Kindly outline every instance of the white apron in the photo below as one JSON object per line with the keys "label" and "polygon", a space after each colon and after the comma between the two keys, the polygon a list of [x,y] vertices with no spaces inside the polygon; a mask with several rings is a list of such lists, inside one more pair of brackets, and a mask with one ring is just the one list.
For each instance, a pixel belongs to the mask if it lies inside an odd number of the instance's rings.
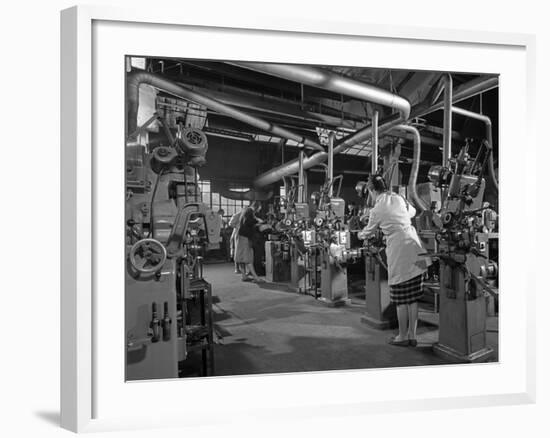
{"label": "white apron", "polygon": [[388,264],[388,285],[394,285],[407,281],[425,272],[431,264],[431,257],[418,255],[425,252],[416,231],[411,223],[411,218],[415,216],[416,211],[414,207],[405,201],[403,197],[394,193],[384,192],[377,197],[375,205],[370,212],[368,224],[359,234],[359,239],[364,239],[380,228],[386,238],[386,252]]}

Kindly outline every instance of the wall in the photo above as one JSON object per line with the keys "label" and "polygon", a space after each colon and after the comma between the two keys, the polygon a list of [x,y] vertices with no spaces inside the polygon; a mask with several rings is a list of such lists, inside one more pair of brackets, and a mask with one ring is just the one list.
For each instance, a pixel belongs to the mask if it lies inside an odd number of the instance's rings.
{"label": "wall", "polygon": [[[2,268],[2,359],[0,363],[3,436],[16,437],[41,436],[73,436],[58,428],[59,308],[59,10],[72,5],[74,0],[29,1],[4,3],[0,17],[2,67],[0,71],[2,87],[2,171],[0,177],[3,203],[0,218],[0,229],[4,231],[0,260]],[[463,0],[450,7],[437,0],[377,2],[355,2],[347,0],[314,3],[282,0],[266,8],[265,3],[250,1],[231,1],[189,2],[157,0],[154,7],[203,8],[206,14],[216,12],[231,17],[240,14],[292,14],[310,19],[353,21],[360,19],[373,22],[459,29],[474,28],[507,32],[532,32],[538,35],[538,110],[540,123],[544,121],[547,112],[544,100],[550,95],[547,79],[549,75],[550,33],[545,1],[533,0],[514,2]],[[286,418],[275,424],[250,423],[226,425],[223,430],[224,436],[254,437],[309,436],[321,437],[350,436],[395,436],[422,437],[433,435],[449,437],[480,436],[547,436],[550,405],[548,338],[550,323],[545,311],[550,307],[549,295],[540,275],[538,281],[538,395],[537,405],[398,414],[365,413],[363,417],[312,419],[299,422]],[[548,157],[544,122],[539,131],[540,150],[532,167],[537,168],[542,188]],[[150,1],[95,0],[97,4],[153,7]],[[190,431],[197,436],[219,436],[221,430],[212,424]],[[548,233],[539,226],[541,233],[518,234],[518,239],[535,234],[542,248],[548,247]],[[154,436],[151,431],[110,433],[106,437]],[[545,272],[544,258],[534,256],[533,261],[539,272]],[[540,220],[549,210],[544,198],[538,207]],[[230,394],[219,394],[231,403]],[[369,391],[358,386],[357,391]]]}

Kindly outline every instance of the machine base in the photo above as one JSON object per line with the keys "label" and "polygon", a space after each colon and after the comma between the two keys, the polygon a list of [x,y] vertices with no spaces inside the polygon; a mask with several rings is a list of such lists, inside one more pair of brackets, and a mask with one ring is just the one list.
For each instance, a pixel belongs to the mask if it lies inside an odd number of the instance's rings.
{"label": "machine base", "polygon": [[351,304],[351,300],[352,299],[348,298],[337,300],[332,300],[322,297],[318,297],[318,301],[330,307],[338,307]]}
{"label": "machine base", "polygon": [[397,320],[382,320],[371,316],[365,313],[361,317],[361,322],[373,328],[381,330],[391,329],[397,327]]}
{"label": "machine base", "polygon": [[491,347],[486,347],[468,355],[465,355],[447,346],[437,343],[433,345],[433,351],[438,357],[458,363],[478,363],[486,361],[493,355],[494,351]]}

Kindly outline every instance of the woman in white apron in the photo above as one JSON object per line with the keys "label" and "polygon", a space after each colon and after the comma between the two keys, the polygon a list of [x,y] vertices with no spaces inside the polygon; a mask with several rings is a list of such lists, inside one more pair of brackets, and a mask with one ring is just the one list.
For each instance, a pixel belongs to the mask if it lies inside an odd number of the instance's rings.
{"label": "woman in white apron", "polygon": [[415,230],[411,223],[411,219],[416,213],[415,208],[406,201],[402,196],[388,191],[382,175],[373,175],[369,180],[367,187],[375,202],[374,206],[370,211],[368,225],[357,235],[361,239],[366,239],[380,228],[386,239],[386,251],[388,266],[388,282],[390,289],[390,300],[396,305],[398,318],[399,334],[390,340],[390,344],[402,346],[417,346],[416,331],[418,316],[418,300],[422,297],[423,291],[422,276],[431,263],[430,257],[418,255],[425,252]]}

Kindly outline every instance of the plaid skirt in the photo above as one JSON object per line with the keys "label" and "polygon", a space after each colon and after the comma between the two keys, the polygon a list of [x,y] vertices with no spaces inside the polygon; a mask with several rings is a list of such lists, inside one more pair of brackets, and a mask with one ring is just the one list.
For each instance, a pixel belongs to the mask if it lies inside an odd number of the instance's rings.
{"label": "plaid skirt", "polygon": [[401,283],[389,286],[390,288],[390,298],[391,302],[397,305],[410,304],[420,300],[423,294],[423,282],[422,275],[419,275],[411,279]]}

